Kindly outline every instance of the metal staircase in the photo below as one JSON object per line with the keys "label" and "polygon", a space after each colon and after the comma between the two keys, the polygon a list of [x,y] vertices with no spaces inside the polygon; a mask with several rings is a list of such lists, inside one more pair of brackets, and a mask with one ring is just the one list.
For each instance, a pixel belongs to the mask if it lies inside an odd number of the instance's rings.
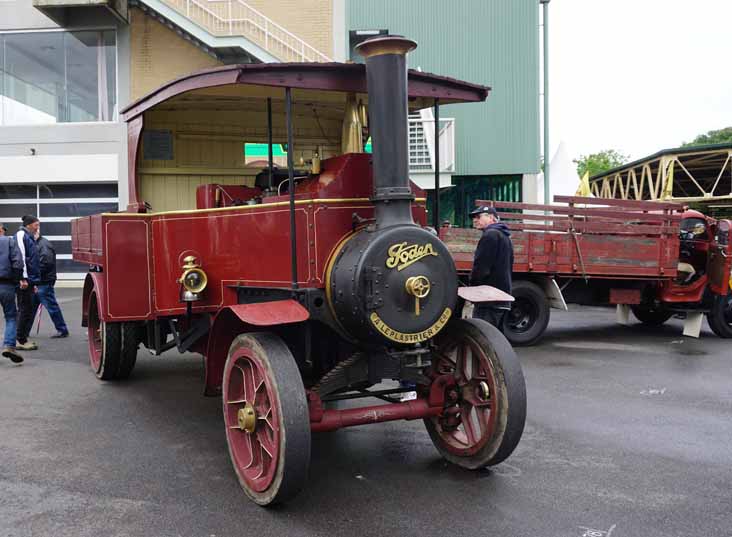
{"label": "metal staircase", "polygon": [[241,36],[255,44],[270,55],[284,62],[329,62],[333,60],[252,7],[242,0],[159,0],[164,4],[173,9],[215,37]]}

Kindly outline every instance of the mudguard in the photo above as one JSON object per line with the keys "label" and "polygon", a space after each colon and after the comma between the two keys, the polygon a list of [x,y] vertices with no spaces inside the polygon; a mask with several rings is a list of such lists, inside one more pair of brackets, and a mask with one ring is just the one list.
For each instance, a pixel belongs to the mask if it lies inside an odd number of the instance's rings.
{"label": "mudguard", "polygon": [[294,300],[284,300],[247,304],[240,304],[228,307],[242,322],[256,326],[269,326],[282,324],[286,324],[306,321],[309,317],[309,312],[301,304]]}
{"label": "mudguard", "polygon": [[82,299],[82,320],[81,324],[84,328],[88,326],[88,319],[89,301],[92,291],[95,291],[97,296],[97,310],[102,320],[108,321],[106,289],[106,278],[104,272],[89,272],[86,276],[84,283]]}
{"label": "mudguard", "polygon": [[276,326],[303,322],[309,318],[309,311],[296,301],[291,299],[284,300],[228,306],[219,311],[213,321],[209,335],[205,358],[205,395],[212,396],[220,394],[224,367],[230,347],[234,339],[242,333],[260,331],[269,326]]}

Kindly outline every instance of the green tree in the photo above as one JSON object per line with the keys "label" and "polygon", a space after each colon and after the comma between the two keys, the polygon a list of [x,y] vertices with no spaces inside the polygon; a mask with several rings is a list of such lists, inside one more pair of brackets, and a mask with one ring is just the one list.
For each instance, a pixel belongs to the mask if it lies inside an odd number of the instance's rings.
{"label": "green tree", "polygon": [[732,143],[732,126],[717,130],[711,130],[704,134],[700,134],[692,141],[683,143],[682,147],[717,144],[724,143]]}
{"label": "green tree", "polygon": [[603,173],[611,169],[622,165],[628,162],[630,157],[619,152],[613,149],[609,149],[587,155],[583,155],[573,161],[577,166],[577,170],[580,177],[584,176],[585,172],[589,172],[590,177]]}

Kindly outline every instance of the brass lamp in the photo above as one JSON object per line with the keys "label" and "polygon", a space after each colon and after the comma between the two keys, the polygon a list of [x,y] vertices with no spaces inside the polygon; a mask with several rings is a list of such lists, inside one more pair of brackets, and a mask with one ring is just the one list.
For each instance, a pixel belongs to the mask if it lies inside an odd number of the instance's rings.
{"label": "brass lamp", "polygon": [[181,302],[194,302],[202,299],[202,293],[206,288],[208,281],[207,275],[201,268],[195,256],[188,256],[184,258],[183,272],[178,281],[181,284],[180,297]]}

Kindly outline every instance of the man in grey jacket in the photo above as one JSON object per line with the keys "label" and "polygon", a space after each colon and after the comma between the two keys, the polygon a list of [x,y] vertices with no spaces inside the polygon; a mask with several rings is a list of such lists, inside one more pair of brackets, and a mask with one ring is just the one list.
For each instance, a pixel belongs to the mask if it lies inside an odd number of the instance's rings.
{"label": "man in grey jacket", "polygon": [[23,275],[23,260],[14,238],[5,236],[5,227],[0,224],[0,304],[3,310],[5,321],[5,326],[2,355],[15,363],[22,363],[23,359],[16,349],[16,339],[17,313],[15,296],[18,284]]}

